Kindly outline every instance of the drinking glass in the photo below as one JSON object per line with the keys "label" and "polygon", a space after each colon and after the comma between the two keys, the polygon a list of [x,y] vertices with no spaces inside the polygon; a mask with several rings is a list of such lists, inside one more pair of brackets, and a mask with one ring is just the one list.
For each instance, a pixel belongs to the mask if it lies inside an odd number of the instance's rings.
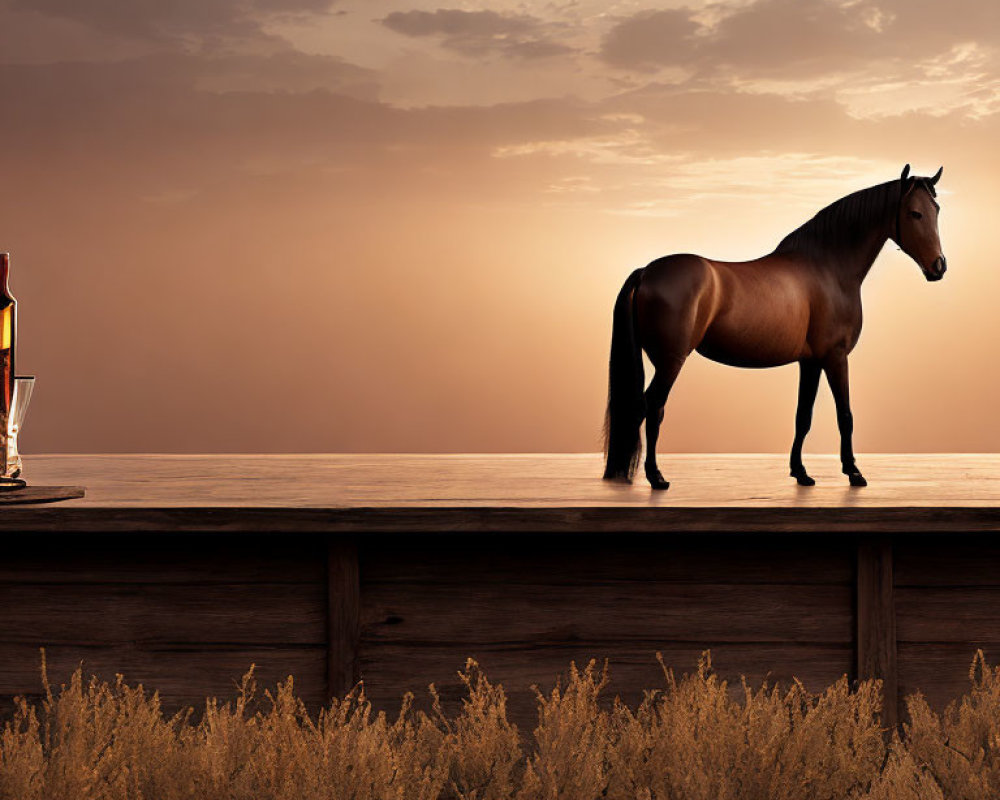
{"label": "drinking glass", "polygon": [[18,478],[22,470],[22,463],[18,448],[18,435],[21,429],[33,391],[35,380],[35,376],[20,376],[15,378],[11,409],[7,422],[6,441],[7,457],[4,478]]}

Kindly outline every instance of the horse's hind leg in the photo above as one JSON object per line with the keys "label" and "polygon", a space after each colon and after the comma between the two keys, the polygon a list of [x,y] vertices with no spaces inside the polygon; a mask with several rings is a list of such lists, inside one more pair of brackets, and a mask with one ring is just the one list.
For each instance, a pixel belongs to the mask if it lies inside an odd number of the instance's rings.
{"label": "horse's hind leg", "polygon": [[820,375],[822,370],[819,362],[808,360],[799,361],[800,375],[797,410],[795,420],[795,436],[790,455],[790,473],[801,486],[812,486],[816,483],[806,472],[801,457],[804,440],[811,427],[813,408],[817,392]]}
{"label": "horse's hind leg", "polygon": [[654,490],[667,490],[670,484],[666,481],[658,468],[656,458],[656,446],[660,427],[663,419],[666,400],[683,364],[685,359],[678,358],[657,366],[655,373],[644,395],[645,399],[646,415],[645,419],[646,441],[645,474]]}

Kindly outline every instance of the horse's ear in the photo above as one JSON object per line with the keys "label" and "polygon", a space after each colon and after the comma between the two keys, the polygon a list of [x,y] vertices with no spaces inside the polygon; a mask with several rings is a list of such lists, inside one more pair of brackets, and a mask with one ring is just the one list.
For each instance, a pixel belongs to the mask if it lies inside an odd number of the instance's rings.
{"label": "horse's ear", "polygon": [[941,166],[935,174],[930,180],[931,185],[935,185],[939,180],[943,172],[943,166]]}
{"label": "horse's ear", "polygon": [[906,164],[902,171],[900,178],[900,182],[905,182],[910,172],[910,164]]}

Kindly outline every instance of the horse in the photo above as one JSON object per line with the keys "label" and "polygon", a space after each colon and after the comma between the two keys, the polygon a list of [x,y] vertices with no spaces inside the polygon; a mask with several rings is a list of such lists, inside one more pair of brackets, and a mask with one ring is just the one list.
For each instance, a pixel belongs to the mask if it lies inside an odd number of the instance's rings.
{"label": "horse", "polygon": [[[853,456],[853,416],[850,408],[848,358],[857,343],[862,325],[861,285],[886,241],[891,238],[921,269],[927,281],[940,281],[948,267],[939,240],[937,190],[943,167],[930,177],[911,176],[908,163],[899,178],[849,194],[829,205],[783,239],[772,253],[748,262],[723,262],[692,254],[669,254],[633,271],[625,281],[614,304],[609,372],[609,388],[604,430],[605,479],[632,482],[642,451],[640,428],[645,421],[646,444],[645,475],[654,491],[670,488],[657,466],[656,446],[668,395],[688,356],[694,351],[717,362],[744,368],[768,368],[799,362],[799,385],[794,438],[790,455],[790,474],[802,487],[815,485],[802,463],[802,445],[812,423],[812,413],[821,373],[825,374],[834,398],[840,437],[840,464],[852,487],[868,485]],[[656,372],[646,388],[642,352],[646,353]]]}

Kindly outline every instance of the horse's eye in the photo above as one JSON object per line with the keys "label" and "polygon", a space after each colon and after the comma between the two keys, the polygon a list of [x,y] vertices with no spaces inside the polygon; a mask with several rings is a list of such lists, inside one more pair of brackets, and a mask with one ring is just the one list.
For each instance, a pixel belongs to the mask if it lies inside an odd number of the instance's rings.
{"label": "horse's eye", "polygon": [[918,211],[912,210],[908,212],[910,216],[915,219],[922,219],[922,213]]}

